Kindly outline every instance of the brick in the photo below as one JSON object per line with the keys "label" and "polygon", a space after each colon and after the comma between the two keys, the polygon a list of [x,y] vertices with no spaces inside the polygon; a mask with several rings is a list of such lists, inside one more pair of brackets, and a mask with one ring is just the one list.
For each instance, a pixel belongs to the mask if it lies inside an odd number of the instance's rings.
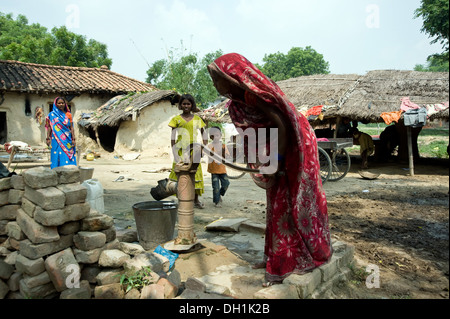
{"label": "brick", "polygon": [[322,282],[326,282],[332,278],[337,272],[339,268],[338,267],[337,257],[333,254],[328,263],[322,265],[318,268],[321,272],[321,273],[322,279],[321,277]]}
{"label": "brick", "polygon": [[6,228],[8,236],[13,238],[19,241],[24,239],[26,238],[20,227],[16,221],[10,221],[6,226]]}
{"label": "brick", "polygon": [[74,235],[73,240],[75,245],[78,249],[86,251],[101,247],[105,245],[106,241],[106,235],[100,232],[93,232],[81,231]]}
{"label": "brick", "polygon": [[5,280],[9,279],[13,272],[14,272],[14,268],[13,266],[8,264],[2,260],[0,260],[0,278]]}
{"label": "brick", "polygon": [[73,250],[75,257],[78,262],[78,263],[85,264],[93,264],[98,262],[101,252],[105,249],[101,248],[93,249],[88,251],[84,251],[76,248],[74,246]]}
{"label": "brick", "polygon": [[56,241],[60,239],[60,237],[57,231],[57,228],[53,226],[52,227],[44,226],[38,223],[32,218],[25,213],[22,209],[18,209],[17,214],[17,222],[21,229],[23,231],[30,241],[36,244],[43,243],[52,242]]}
{"label": "brick", "polygon": [[62,184],[55,187],[62,191],[65,195],[66,200],[65,204],[70,205],[80,203],[84,203],[86,199],[87,193],[87,188],[84,186],[78,183],[74,183],[70,184]]}
{"label": "brick", "polygon": [[73,244],[73,234],[68,234],[70,235],[60,236],[60,240],[53,242],[49,243],[37,244],[33,244],[30,240],[26,239],[27,240],[20,241],[20,253],[28,258],[32,259],[36,259],[62,250],[72,246]]}
{"label": "brick", "polygon": [[165,278],[161,278],[157,283],[159,285],[163,286],[164,288],[164,298],[166,299],[170,299],[175,298],[178,292],[178,287],[177,287],[172,283]]}
{"label": "brick", "polygon": [[61,191],[55,187],[50,187],[38,189],[34,189],[27,186],[26,185],[25,190],[24,197],[28,199],[35,204],[46,210],[55,210],[64,208],[65,204],[65,194]]}
{"label": "brick", "polygon": [[69,184],[73,183],[80,182],[80,172],[77,166],[73,165],[67,165],[63,166],[57,167],[53,169],[57,174],[58,176],[59,184]]}
{"label": "brick", "polygon": [[17,210],[21,207],[18,205],[7,205],[0,207],[0,220],[15,220],[17,216]]}
{"label": "brick", "polygon": [[0,178],[0,191],[8,190],[12,187],[11,184],[11,177]]}
{"label": "brick", "polygon": [[67,221],[76,221],[84,219],[88,216],[90,211],[90,207],[88,203],[77,203],[79,204],[74,204],[66,206],[65,209],[64,214],[68,216]]}
{"label": "brick", "polygon": [[22,203],[21,207],[30,217],[34,218],[34,213],[36,209],[37,206],[32,202],[26,198],[24,196],[22,199]]}
{"label": "brick", "polygon": [[22,199],[24,192],[23,190],[10,189],[9,191],[9,195],[8,200],[10,204],[21,204]]}
{"label": "brick", "polygon": [[65,235],[77,233],[80,230],[81,226],[79,221],[70,221],[72,222],[68,222],[58,227],[58,233],[61,235]]}
{"label": "brick", "polygon": [[70,285],[77,283],[71,281],[71,278],[75,278],[78,273],[78,281],[80,274],[80,267],[71,249],[67,248],[46,258],[45,263],[45,267],[57,291],[60,292],[66,289],[71,288],[75,288]]}
{"label": "brick", "polygon": [[24,190],[25,185],[24,180],[22,175],[13,175],[10,180],[11,184],[11,187],[18,190]]}
{"label": "brick", "polygon": [[24,275],[23,278],[24,283],[25,283],[28,288],[34,288],[39,286],[44,285],[51,282],[49,275],[47,271],[45,271],[37,275],[33,276]]}
{"label": "brick", "polygon": [[25,298],[36,299],[41,299],[53,296],[57,294],[57,292],[54,286],[51,282],[44,285],[39,286],[32,288],[27,287],[23,279],[22,279],[19,284],[20,288],[20,292]]}
{"label": "brick", "polygon": [[96,286],[94,291],[94,295],[96,299],[123,299],[125,294],[125,293],[120,283],[114,283],[112,284],[100,286]]}
{"label": "brick", "polygon": [[35,276],[45,271],[45,267],[44,260],[43,258],[34,259],[30,259],[26,257],[21,254],[18,254],[16,260],[16,265],[15,263],[16,269],[17,271],[28,275],[31,276]]}
{"label": "brick", "polygon": [[255,293],[253,297],[256,299],[299,299],[299,296],[296,288],[294,285],[282,284],[279,284],[264,288]]}
{"label": "brick", "polygon": [[[9,190],[2,190],[4,191],[0,191],[0,206],[3,206],[8,204],[9,203],[8,199],[9,201]],[[1,178],[0,180],[2,180]]]}
{"label": "brick", "polygon": [[33,189],[37,189],[50,187],[58,185],[58,177],[56,172],[51,169],[46,167],[40,166],[41,167],[36,167],[25,170],[22,174],[25,184]]}
{"label": "brick", "polygon": [[164,287],[161,285],[156,284],[152,284],[142,288],[141,292],[140,299],[165,299],[164,296]]}
{"label": "brick", "polygon": [[126,261],[130,259],[130,256],[121,251],[117,249],[113,249],[111,250],[104,250],[100,255],[99,260],[98,262],[100,266],[106,267],[117,268],[122,267],[122,266]]}
{"label": "brick", "polygon": [[41,224],[47,226],[59,226],[71,221],[77,221],[81,219],[85,218],[89,210],[89,205],[84,203],[82,204],[76,204],[67,206],[63,209],[53,210],[45,210],[40,207],[36,207],[34,214],[35,220]]}
{"label": "brick", "polygon": [[317,268],[310,272],[300,275],[296,274],[292,274],[283,280],[282,284],[288,284],[296,286],[300,299],[304,299],[308,298],[321,283],[321,277],[322,279],[321,271]]}
{"label": "brick", "polygon": [[92,231],[99,231],[107,229],[113,226],[114,222],[113,218],[107,215],[103,214],[93,216],[89,217],[83,219],[82,222],[81,230]]}

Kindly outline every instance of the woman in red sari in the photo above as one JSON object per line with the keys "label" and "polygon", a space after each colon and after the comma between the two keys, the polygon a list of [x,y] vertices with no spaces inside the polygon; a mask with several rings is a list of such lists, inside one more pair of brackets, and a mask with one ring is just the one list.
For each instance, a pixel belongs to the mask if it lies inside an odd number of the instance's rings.
{"label": "woman in red sari", "polygon": [[[266,189],[267,201],[267,220],[265,240],[264,261],[254,267],[266,267],[266,281],[270,284],[280,282],[292,273],[303,274],[327,262],[331,258],[332,250],[327,209],[327,202],[320,175],[317,144],[314,132],[306,118],[298,112],[275,82],[267,77],[242,55],[231,53],[222,56],[209,65],[208,69],[215,86],[219,93],[229,98],[228,108],[230,116],[235,126],[244,130],[252,127],[258,133],[258,128],[269,128],[273,127],[278,129],[278,150],[269,150],[269,152],[278,152],[277,173],[269,175],[254,175],[253,178],[258,185]],[[245,152],[256,152],[255,146],[245,145]],[[269,141],[264,148],[270,149]],[[259,164],[254,164],[252,168],[258,168]]]}

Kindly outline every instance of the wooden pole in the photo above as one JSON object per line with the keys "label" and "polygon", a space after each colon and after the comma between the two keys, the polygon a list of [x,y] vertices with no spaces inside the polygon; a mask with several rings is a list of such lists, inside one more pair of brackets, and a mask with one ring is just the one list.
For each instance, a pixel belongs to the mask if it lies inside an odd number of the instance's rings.
{"label": "wooden pole", "polygon": [[16,152],[16,150],[17,146],[12,146],[12,147],[9,159],[7,165],[7,170],[9,170],[11,164],[13,159]]}
{"label": "wooden pole", "polygon": [[407,126],[407,140],[408,148],[409,166],[410,176],[414,176],[414,159],[412,145],[411,127],[409,126]]}

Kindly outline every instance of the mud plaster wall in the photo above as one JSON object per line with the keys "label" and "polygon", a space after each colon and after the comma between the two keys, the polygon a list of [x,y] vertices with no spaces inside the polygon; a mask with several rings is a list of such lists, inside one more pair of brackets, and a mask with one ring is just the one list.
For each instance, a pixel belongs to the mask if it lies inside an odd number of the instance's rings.
{"label": "mud plaster wall", "polygon": [[[45,146],[45,118],[49,112],[49,103],[53,103],[53,100],[59,95],[55,94],[43,95],[32,94],[6,93],[4,102],[0,106],[0,112],[6,112],[7,126],[7,141],[21,141],[33,146]],[[75,133],[78,134],[78,125],[76,125],[76,121],[83,112],[91,112],[96,109],[110,99],[111,95],[98,96],[87,94],[83,94],[71,100],[73,117],[75,121]],[[40,125],[35,118],[35,110],[37,106],[44,107],[44,119]],[[25,115],[25,101],[27,97],[30,102],[31,116]]]}
{"label": "mud plaster wall", "polygon": [[169,101],[159,101],[143,109],[135,121],[130,120],[122,122],[117,133],[115,146],[115,150],[121,151],[125,150],[144,151],[150,155],[156,156],[160,156],[165,153],[170,154],[170,148],[171,128],[167,125],[172,117],[181,113],[176,105],[171,105]]}

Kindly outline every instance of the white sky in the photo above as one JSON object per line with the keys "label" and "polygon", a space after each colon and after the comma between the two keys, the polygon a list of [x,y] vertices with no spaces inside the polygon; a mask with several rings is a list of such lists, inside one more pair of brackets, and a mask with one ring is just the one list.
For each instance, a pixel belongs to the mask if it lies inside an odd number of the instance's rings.
{"label": "white sky", "polygon": [[199,54],[201,58],[207,53],[221,49],[224,53],[235,52],[242,54],[252,62],[261,64],[265,54],[280,52],[286,54],[290,48],[310,46],[323,55],[325,60],[329,62],[331,73],[338,74],[354,73],[361,74],[371,70],[391,69],[410,70],[417,64],[424,64],[428,55],[442,52],[440,44],[430,45],[431,39],[421,32],[422,18],[414,19],[414,10],[420,6],[420,0],[221,0],[0,0],[0,12],[26,15],[30,23],[39,23],[49,29],[65,25],[73,32],[107,44],[109,57],[113,60],[111,70],[142,81],[146,80],[146,71],[153,62],[167,57],[167,50],[181,47],[181,40],[187,50]]}

